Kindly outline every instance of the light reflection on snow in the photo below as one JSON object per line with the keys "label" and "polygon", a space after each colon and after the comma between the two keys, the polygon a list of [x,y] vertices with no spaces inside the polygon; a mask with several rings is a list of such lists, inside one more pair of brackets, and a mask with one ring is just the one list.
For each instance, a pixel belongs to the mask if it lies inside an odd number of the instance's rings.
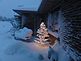
{"label": "light reflection on snow", "polygon": [[43,49],[48,49],[49,46],[47,45],[36,43],[35,42],[35,46],[38,48]]}

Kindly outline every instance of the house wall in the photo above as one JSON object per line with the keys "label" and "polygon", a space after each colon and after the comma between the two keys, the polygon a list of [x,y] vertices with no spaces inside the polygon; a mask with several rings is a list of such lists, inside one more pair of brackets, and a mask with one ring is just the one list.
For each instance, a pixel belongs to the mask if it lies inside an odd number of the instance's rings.
{"label": "house wall", "polygon": [[49,30],[53,32],[58,32],[58,28],[59,30],[58,25],[58,17],[59,11],[55,11],[48,14],[48,19],[47,24],[48,30]]}
{"label": "house wall", "polygon": [[[58,34],[60,35],[58,35],[60,39],[60,46],[62,46],[62,47],[69,55],[72,61],[74,60],[75,61],[80,61],[81,59],[81,1],[79,0],[66,0],[62,1],[62,2],[60,6],[59,5],[60,9],[58,10],[58,16],[54,13],[54,16],[51,14],[51,12],[49,13],[48,18],[48,29],[52,28],[50,27],[55,28],[54,24],[55,26],[55,22],[53,22],[52,21],[54,17],[56,15],[58,19],[57,18],[58,26],[57,24],[58,28]],[[53,12],[57,12],[57,11],[53,11]],[[53,27],[52,24],[52,22],[53,23]],[[53,18],[51,17],[53,16]],[[55,21],[55,19],[53,20]],[[54,30],[53,28],[52,30]]]}
{"label": "house wall", "polygon": [[47,22],[47,26],[49,35],[50,39],[49,37],[51,44],[51,45],[55,45],[54,44],[58,38],[58,29],[59,31],[58,22],[58,17],[59,11],[57,11],[59,10],[48,13]]}
{"label": "house wall", "polygon": [[29,21],[27,16],[23,15],[22,14],[21,26],[22,28],[25,27],[27,21]]}
{"label": "house wall", "polygon": [[[77,0],[71,0],[73,1],[69,0],[66,0],[65,2],[64,0],[61,6],[61,11],[59,13],[59,20],[60,24],[59,22],[60,26],[60,31],[59,29],[60,37],[60,43],[63,43],[61,44],[63,48],[67,51],[68,49],[68,52],[72,58],[76,61],[80,61],[81,59],[81,55],[80,57],[81,53],[81,41],[80,43],[81,39],[81,1]],[[75,54],[75,57],[71,56],[73,52],[74,56]],[[69,45],[69,50],[68,48]]]}

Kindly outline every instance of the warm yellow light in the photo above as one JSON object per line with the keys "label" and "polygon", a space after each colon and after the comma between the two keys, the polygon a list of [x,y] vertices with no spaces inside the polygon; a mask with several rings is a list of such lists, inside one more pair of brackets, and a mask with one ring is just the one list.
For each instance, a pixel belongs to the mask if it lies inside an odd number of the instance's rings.
{"label": "warm yellow light", "polygon": [[42,49],[46,49],[50,46],[44,44],[36,43],[35,42],[35,46],[38,48]]}

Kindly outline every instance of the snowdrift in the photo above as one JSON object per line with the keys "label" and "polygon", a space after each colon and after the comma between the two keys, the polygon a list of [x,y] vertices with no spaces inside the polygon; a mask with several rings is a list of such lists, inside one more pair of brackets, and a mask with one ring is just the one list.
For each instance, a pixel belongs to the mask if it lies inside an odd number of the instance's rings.
{"label": "snowdrift", "polygon": [[25,27],[24,28],[19,30],[15,32],[15,38],[17,39],[21,39],[26,40],[31,38],[33,33],[33,31],[32,30]]}
{"label": "snowdrift", "polygon": [[7,21],[0,21],[0,34],[6,33],[7,32],[13,27],[11,23]]}

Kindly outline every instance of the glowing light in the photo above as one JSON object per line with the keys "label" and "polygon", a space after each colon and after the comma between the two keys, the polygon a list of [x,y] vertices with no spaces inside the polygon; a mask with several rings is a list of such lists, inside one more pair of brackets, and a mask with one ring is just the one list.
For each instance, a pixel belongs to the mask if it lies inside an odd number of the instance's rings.
{"label": "glowing light", "polygon": [[42,49],[46,49],[50,46],[49,45],[41,44],[39,43],[35,43],[35,46],[38,48]]}
{"label": "glowing light", "polygon": [[40,27],[37,32],[37,39],[36,37],[34,41],[37,43],[42,45],[43,46],[45,44],[49,44],[48,40],[49,40],[48,36],[49,37],[47,29],[43,21],[40,25]]}

